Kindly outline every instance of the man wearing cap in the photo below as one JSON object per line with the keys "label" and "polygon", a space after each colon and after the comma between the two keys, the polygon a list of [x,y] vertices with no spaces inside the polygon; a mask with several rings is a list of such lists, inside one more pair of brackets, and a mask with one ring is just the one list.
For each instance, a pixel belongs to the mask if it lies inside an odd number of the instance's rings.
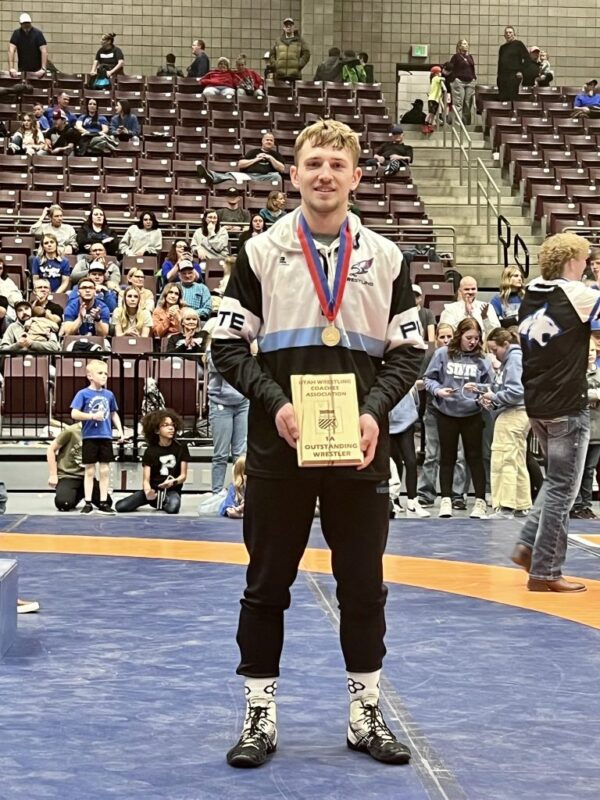
{"label": "man wearing cap", "polygon": [[375,153],[374,158],[378,165],[385,166],[384,175],[392,175],[397,173],[402,166],[409,166],[413,161],[413,148],[403,142],[403,127],[397,124],[393,124],[390,131],[392,138],[382,144]]}
{"label": "man wearing cap", "polygon": [[216,172],[208,170],[200,163],[197,168],[197,172],[200,179],[211,185],[229,180],[233,180],[239,183],[248,180],[257,180],[272,183],[281,189],[282,183],[281,173],[285,172],[285,164],[276,148],[274,134],[267,131],[262,138],[260,148],[254,148],[248,151],[245,156],[238,161],[239,172]]}
{"label": "man wearing cap", "polygon": [[[47,56],[47,43],[41,30],[33,27],[31,16],[26,13],[22,13],[19,18],[20,28],[14,30],[10,40],[8,51],[8,66],[11,77],[17,77],[19,73],[33,72],[37,78],[41,78],[46,74]],[[17,58],[18,70],[15,65],[15,54]]]}
{"label": "man wearing cap", "polygon": [[582,87],[582,91],[574,97],[574,110],[571,116],[574,118],[595,116],[600,109],[600,95],[596,93],[597,87],[597,80],[590,80]]}
{"label": "man wearing cap", "polygon": [[67,115],[63,110],[55,110],[52,115],[52,127],[44,133],[44,150],[39,154],[52,155],[58,155],[67,154],[73,152],[80,139],[81,133],[76,129],[69,126]]}
{"label": "man wearing cap", "polygon": [[24,299],[15,304],[15,309],[17,320],[7,327],[0,343],[0,350],[11,352],[29,351],[38,352],[56,352],[60,349],[57,336],[58,324],[39,315],[35,318],[40,322],[35,328],[35,333],[30,329],[33,323],[32,318],[33,312],[31,304]]}
{"label": "man wearing cap", "polygon": [[276,80],[292,82],[301,79],[303,69],[310,59],[310,51],[305,41],[295,30],[295,21],[290,17],[283,20],[282,26],[283,30],[281,36],[270,49],[270,60],[273,76]]}
{"label": "man wearing cap", "polygon": [[[92,261],[89,265],[88,275],[85,277],[92,280],[95,285],[96,293],[96,297],[107,306],[111,314],[116,308],[118,304],[118,297],[116,292],[105,285],[107,275],[105,265],[102,261]],[[68,295],[68,302],[78,298],[78,288],[76,285]]]}
{"label": "man wearing cap", "polygon": [[241,201],[240,190],[236,187],[232,186],[227,190],[226,197],[227,207],[216,210],[220,223],[230,231],[234,231],[238,232],[243,230],[250,224],[250,212],[241,206]]}
{"label": "man wearing cap", "polygon": [[104,337],[108,335],[109,329],[110,312],[108,306],[96,296],[96,284],[89,276],[79,282],[77,289],[77,296],[69,300],[64,312],[64,320],[60,335],[95,335]]}
{"label": "man wearing cap", "polygon": [[208,319],[211,313],[212,307],[212,299],[210,291],[204,283],[198,281],[198,275],[191,260],[184,259],[179,264],[179,272],[183,299],[187,306],[197,311],[200,319],[204,321]]}
{"label": "man wearing cap", "polygon": [[88,254],[83,256],[75,265],[71,273],[71,279],[72,285],[77,284],[81,279],[89,274],[92,262],[99,263],[103,268],[106,278],[106,288],[118,291],[121,281],[121,275],[120,268],[117,262],[109,257],[103,244],[99,242],[93,242],[90,247]]}

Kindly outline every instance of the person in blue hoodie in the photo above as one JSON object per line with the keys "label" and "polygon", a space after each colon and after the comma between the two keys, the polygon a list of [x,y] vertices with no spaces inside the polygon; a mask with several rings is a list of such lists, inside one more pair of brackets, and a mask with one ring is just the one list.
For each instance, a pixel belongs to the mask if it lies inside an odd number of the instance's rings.
{"label": "person in blue hoodie", "polygon": [[470,470],[476,498],[470,517],[480,519],[486,518],[486,503],[485,499],[486,479],[482,453],[482,435],[484,425],[479,397],[483,383],[489,388],[493,378],[493,369],[485,357],[482,348],[482,331],[478,322],[470,316],[460,321],[449,344],[436,350],[424,376],[425,388],[432,396],[434,410],[437,419],[440,444],[440,484],[442,496],[439,513],[440,517],[452,517],[452,502],[451,498],[454,467],[457,457],[459,436],[463,444],[466,462]]}
{"label": "person in blue hoodie", "polygon": [[501,326],[507,328],[518,323],[518,312],[525,293],[524,286],[523,275],[520,269],[515,266],[509,266],[503,270],[500,283],[500,292],[491,299],[490,304],[494,309],[500,322]]}
{"label": "person in blue hoodie", "polygon": [[521,517],[526,515],[532,504],[529,474],[527,468],[527,440],[530,424],[525,408],[522,378],[522,353],[516,332],[497,327],[488,335],[487,344],[489,351],[500,363],[500,369],[496,372],[492,388],[481,396],[482,405],[490,409],[496,418],[491,453],[491,467],[490,471],[492,502],[497,517]]}
{"label": "person in blue hoodie", "polygon": [[406,469],[406,486],[407,500],[406,515],[410,518],[425,518],[430,516],[429,512],[422,508],[417,497],[417,462],[414,437],[415,433],[414,425],[418,418],[418,408],[419,402],[416,387],[413,387],[389,413],[390,454],[397,468],[400,482],[402,478],[403,465]]}

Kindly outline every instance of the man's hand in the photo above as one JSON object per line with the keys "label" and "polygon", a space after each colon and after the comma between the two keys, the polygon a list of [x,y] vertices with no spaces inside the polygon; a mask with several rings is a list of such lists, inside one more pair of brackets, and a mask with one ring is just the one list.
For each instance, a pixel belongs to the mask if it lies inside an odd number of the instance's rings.
{"label": "man's hand", "polygon": [[299,436],[299,432],[295,412],[292,404],[288,402],[280,408],[275,417],[275,422],[278,433],[290,446],[296,449]]}
{"label": "man's hand", "polygon": [[482,306],[481,311],[482,315],[482,319],[485,320],[488,318],[489,307],[489,303],[486,303]]}
{"label": "man's hand", "polygon": [[27,333],[23,333],[17,343],[20,347],[24,349],[28,349],[30,346],[32,341],[28,335]]}
{"label": "man's hand", "polygon": [[42,78],[46,75],[46,71],[45,69],[41,69],[34,73],[34,75],[38,78]]}
{"label": "man's hand", "polygon": [[375,455],[379,434],[379,426],[376,420],[369,414],[362,414],[359,419],[360,429],[361,434],[360,447],[364,455],[364,460],[363,464],[357,467],[358,471],[365,469],[373,460]]}

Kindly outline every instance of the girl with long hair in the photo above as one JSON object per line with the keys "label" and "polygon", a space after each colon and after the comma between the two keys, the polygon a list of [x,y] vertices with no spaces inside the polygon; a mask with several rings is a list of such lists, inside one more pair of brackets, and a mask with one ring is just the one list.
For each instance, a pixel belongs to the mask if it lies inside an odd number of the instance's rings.
{"label": "girl with long hair", "polygon": [[42,133],[34,116],[28,113],[23,113],[20,118],[20,125],[18,129],[11,138],[8,147],[8,152],[12,154],[23,155],[33,155],[40,151],[44,148],[44,138]]}
{"label": "girl with long hair", "polygon": [[49,280],[51,292],[56,294],[65,293],[69,288],[71,269],[68,260],[60,255],[57,237],[51,233],[45,233],[42,237],[40,246],[35,257],[32,259],[31,270],[34,287],[39,277]]}
{"label": "girl with long hair", "polygon": [[229,238],[227,229],[221,226],[217,212],[213,209],[207,209],[204,214],[201,225],[194,233],[192,240],[192,253],[197,255],[201,261],[211,258],[223,258],[229,254]]}
{"label": "girl with long hair", "polygon": [[154,212],[146,211],[140,215],[138,222],[128,227],[123,237],[119,246],[119,250],[122,254],[130,256],[158,255],[162,249],[162,233],[158,221]]}
{"label": "girl with long hair", "polygon": [[176,283],[168,283],[164,288],[157,303],[157,305],[152,315],[153,335],[160,338],[181,332],[181,313],[182,309],[185,305],[181,285]]}
{"label": "girl with long hair", "polygon": [[175,282],[180,280],[179,271],[179,262],[184,260],[192,262],[197,273],[199,281],[203,281],[203,274],[199,263],[192,258],[192,245],[183,239],[178,239],[173,242],[161,267],[161,272],[160,277],[164,284],[168,282]]}
{"label": "girl with long hair", "polygon": [[115,335],[120,336],[129,335],[139,337],[149,337],[152,321],[150,312],[143,307],[141,293],[135,286],[129,286],[124,293],[122,302],[116,309],[113,315],[113,323],[115,327]]}
{"label": "girl with long hair", "polygon": [[220,516],[224,516],[238,519],[243,517],[244,513],[244,502],[246,483],[245,467],[246,459],[245,454],[238,457],[234,464],[232,474],[232,482],[229,488],[228,493],[220,507],[219,512]]}
{"label": "girl with long hair", "polygon": [[88,253],[93,243],[100,242],[104,247],[108,255],[112,256],[116,256],[118,252],[118,238],[115,232],[109,227],[104,210],[99,206],[96,205],[92,207],[88,216],[77,232],[77,242],[79,251]]}
{"label": "girl with long hair", "polygon": [[503,270],[500,283],[500,292],[492,298],[490,302],[497,315],[502,327],[509,327],[517,323],[519,309],[525,293],[523,276],[521,271],[518,267],[510,266]]}
{"label": "girl with long hair", "polygon": [[276,190],[270,192],[267,198],[266,207],[260,210],[260,214],[263,218],[267,226],[274,224],[279,219],[286,214],[285,206],[286,198],[285,194],[283,192]]}
{"label": "girl with long hair", "polygon": [[239,253],[244,248],[247,241],[252,238],[264,232],[265,228],[265,222],[264,217],[259,213],[257,213],[252,215],[249,229],[240,234],[238,238],[238,243]]}

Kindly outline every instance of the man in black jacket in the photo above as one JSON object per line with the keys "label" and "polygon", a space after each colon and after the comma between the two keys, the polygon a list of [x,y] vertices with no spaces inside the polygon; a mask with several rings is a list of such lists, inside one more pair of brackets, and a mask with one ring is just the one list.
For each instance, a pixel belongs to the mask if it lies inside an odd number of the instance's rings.
{"label": "man in black jacket", "polygon": [[331,47],[328,52],[328,58],[318,65],[313,81],[317,81],[342,82],[342,71],[343,65],[341,59],[341,50],[337,47]]}
{"label": "man in black jacket", "polygon": [[529,60],[529,54],[525,44],[517,39],[515,29],[511,26],[507,26],[504,30],[505,43],[499,48],[497,78],[497,82],[500,100],[512,101],[518,98],[520,83],[523,77],[523,72]]}
{"label": "man in black jacket", "polygon": [[205,42],[201,39],[195,39],[192,44],[191,50],[194,60],[187,70],[187,76],[190,77],[200,78],[207,74],[210,68],[210,64],[208,56],[205,51]]}

